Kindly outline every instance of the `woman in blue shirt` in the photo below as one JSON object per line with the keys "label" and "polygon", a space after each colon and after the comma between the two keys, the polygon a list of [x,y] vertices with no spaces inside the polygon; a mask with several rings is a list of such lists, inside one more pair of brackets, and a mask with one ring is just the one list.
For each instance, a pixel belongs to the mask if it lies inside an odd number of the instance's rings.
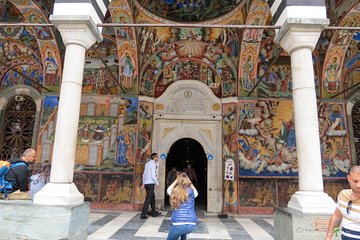
{"label": "woman in blue shirt", "polygon": [[182,240],[187,240],[187,235],[195,230],[198,221],[195,212],[194,205],[195,199],[198,195],[197,191],[187,175],[185,173],[181,173],[173,183],[168,187],[167,192],[170,197],[170,203],[174,210],[173,209],[171,220],[171,224],[167,240],[178,240],[180,236]]}

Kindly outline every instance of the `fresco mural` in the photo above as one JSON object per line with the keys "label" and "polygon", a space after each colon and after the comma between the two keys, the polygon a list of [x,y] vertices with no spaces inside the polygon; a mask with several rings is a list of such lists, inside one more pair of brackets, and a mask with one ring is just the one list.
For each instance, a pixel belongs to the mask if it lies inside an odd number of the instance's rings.
{"label": "fresco mural", "polygon": [[235,159],[235,158],[237,151],[237,133],[236,128],[237,130],[236,113],[236,103],[228,103],[223,105],[223,157],[224,159],[229,158]]}
{"label": "fresco mural", "polygon": [[[243,34],[243,38],[241,46],[241,53],[239,62],[238,95],[241,96],[247,96],[253,88],[255,84],[257,69],[258,58],[261,46],[261,41],[263,33],[263,29],[254,29],[245,29]],[[246,20],[246,25],[265,25],[268,18],[268,14],[270,14],[267,3],[264,1],[253,1],[250,8],[250,12]]]}
{"label": "fresco mural", "polygon": [[[139,74],[138,59],[138,49],[137,45],[135,28],[127,27],[118,27],[113,30],[115,30],[116,46],[118,62],[118,75],[119,83],[123,92],[130,94],[137,94],[138,90],[138,78]],[[111,12],[111,19],[113,23],[134,23],[131,7],[128,1],[121,1],[112,1],[109,7],[109,11]]]}
{"label": "fresco mural", "polygon": [[115,40],[113,37],[105,35],[103,41],[95,44],[91,48],[87,50],[86,54],[86,58],[83,81],[82,92],[85,94],[91,94],[112,95],[120,93],[121,89],[122,90],[118,76],[118,65],[117,50]]}
{"label": "fresco mural", "polygon": [[324,176],[334,176],[345,177],[349,171],[351,164],[351,158],[349,141],[348,136],[348,131],[345,110],[346,112],[346,105],[339,103],[328,103],[322,102],[319,106],[319,115],[318,113],[319,123],[320,137],[322,160],[322,171]]}
{"label": "fresco mural", "polygon": [[296,155],[296,144],[294,120],[292,114],[292,101],[266,100],[259,100],[257,101],[240,101],[238,108],[239,113],[238,122],[238,155],[240,167],[239,174],[249,176],[259,176],[285,175],[290,176],[296,175],[298,171]]}
{"label": "fresco mural", "polygon": [[83,96],[79,122],[78,139],[78,149],[88,153],[83,156],[78,156],[80,166],[78,170],[114,171],[117,172],[132,172],[135,160],[136,139],[137,125],[137,114],[138,102],[137,98],[118,98],[95,96],[87,95],[89,96]]}
{"label": "fresco mural", "polygon": [[299,190],[298,188],[299,184],[298,180],[296,179],[278,179],[277,182],[279,196],[278,194],[278,205],[281,207],[287,207],[287,205],[292,196],[295,192]]}
{"label": "fresco mural", "polygon": [[257,91],[259,97],[273,97],[292,98],[292,80],[291,71],[290,58],[285,57],[281,60],[277,61],[273,64],[263,73],[264,75],[261,82],[259,83]]}
{"label": "fresco mural", "polygon": [[138,125],[139,129],[138,134],[138,143],[136,155],[137,162],[136,163],[136,170],[135,168],[136,173],[140,173],[143,172],[144,167],[146,160],[150,158],[151,152],[151,142],[152,136],[151,136],[153,124],[153,103],[146,102],[144,101],[140,101],[139,104],[139,112]]}
{"label": "fresco mural", "polygon": [[[151,153],[153,105],[145,100],[138,100],[138,94],[157,98],[175,81],[193,79],[204,82],[219,98],[238,97],[239,103],[224,103],[222,128],[223,146],[223,161],[230,159],[235,161],[235,180],[224,180],[224,209],[286,206],[292,194],[298,190],[296,144],[291,90],[292,86],[290,58],[274,41],[275,31],[264,29],[151,27],[136,28],[128,27],[104,28],[104,41],[96,44],[87,51],[82,91],[83,95],[78,133],[74,182],[87,201],[94,203],[142,205],[146,194],[141,188],[144,163]],[[325,191],[334,199],[340,189],[347,187],[346,176],[352,163],[350,146],[351,138],[346,112],[346,102],[340,99],[351,97],[355,88],[337,97],[336,101],[328,100],[341,91],[359,83],[360,75],[359,47],[360,35],[357,31],[322,31],[313,56],[316,89],[319,100],[319,118],[322,167]],[[43,100],[37,149],[39,161],[51,160],[62,68],[61,37],[50,27],[1,27],[0,32],[0,92],[16,85],[30,86],[42,94]],[[164,18],[174,21],[193,23],[204,21],[209,24],[252,25],[270,25],[269,8],[264,0],[204,1],[141,0],[137,1],[112,0],[110,4],[109,13],[103,22],[126,23],[162,23]],[[48,17],[52,10],[53,1],[33,0],[0,0],[0,22],[48,23]],[[360,3],[354,0],[337,0],[331,2],[327,1],[331,23],[335,26],[359,26]],[[259,80],[259,85],[251,92]]]}
{"label": "fresco mural", "polygon": [[[159,49],[150,59],[147,65],[144,65],[140,74],[140,92],[145,95],[154,96],[160,96],[172,82],[180,80],[199,80],[208,85],[217,96],[234,96],[236,93],[236,69],[229,58],[218,48],[201,41],[203,37],[202,33],[204,29],[178,29],[177,33],[179,39],[184,39],[177,42],[171,43]],[[199,39],[195,41],[189,41],[194,38]]]}
{"label": "fresco mural", "polygon": [[135,175],[134,193],[134,204],[142,204],[144,202],[146,195],[146,191],[145,189],[141,189],[142,183],[143,185],[142,178],[142,174],[140,175]]}
{"label": "fresco mural", "polygon": [[345,92],[344,97],[347,98],[351,96],[354,92],[356,88],[350,88],[360,83],[360,55],[358,52],[360,48],[360,33],[356,32],[353,36],[353,38],[349,46],[344,64],[344,90],[349,88],[349,91]]}
{"label": "fresco mural", "polygon": [[[342,30],[337,30],[333,35],[325,56],[322,79],[322,97],[327,98],[331,97],[342,90],[344,89],[344,85],[341,81],[341,77],[343,73],[343,66],[347,51],[349,47],[351,40],[353,39],[354,31]],[[340,22],[339,26],[349,26],[347,27],[359,26],[360,22],[359,11],[360,13],[360,3],[356,3],[352,8],[352,9],[338,20]],[[341,98],[338,95],[337,98]]]}
{"label": "fresco mural", "polygon": [[[239,176],[296,176],[298,171],[296,151],[296,144],[294,120],[292,114],[292,101],[256,100],[258,101],[239,101],[238,131],[239,137],[238,142]],[[345,114],[345,108],[343,104],[335,103],[321,103],[319,106],[319,121],[322,162],[322,171],[324,176],[331,177],[345,177],[350,169],[351,162],[350,149]]]}
{"label": "fresco mural", "polygon": [[336,180],[338,181],[332,180],[324,180],[324,192],[326,192],[335,202],[337,199],[337,197],[341,190],[345,189],[349,189],[350,187],[348,182],[347,179],[342,179],[344,180]]}
{"label": "fresco mural", "polygon": [[99,190],[100,189],[99,184],[100,175],[96,174],[88,174],[76,172],[74,174],[74,183],[81,194],[82,193],[84,196],[84,201],[91,202],[98,202]]}
{"label": "fresco mural", "polygon": [[0,0],[0,21],[15,22],[23,22],[24,20],[24,19],[21,13],[16,7],[14,4],[9,1],[5,0]]}
{"label": "fresco mural", "polygon": [[100,198],[100,202],[105,203],[132,203],[133,201],[133,175],[122,175],[105,174],[103,175],[102,176]]}
{"label": "fresco mural", "polygon": [[50,118],[50,117],[54,112],[56,110],[59,103],[59,97],[57,96],[46,96],[43,102],[42,120],[41,125],[44,126]]}
{"label": "fresco mural", "polygon": [[258,207],[272,207],[276,206],[276,189],[274,180],[242,179],[239,182],[239,206]]}
{"label": "fresco mural", "polygon": [[139,0],[138,2],[146,9],[152,13],[156,15],[170,20],[184,22],[190,22],[203,21],[213,19],[223,15],[229,12],[235,8],[242,0],[221,1],[209,0],[210,1],[200,0],[195,1],[191,0],[176,1],[174,0],[155,0],[151,1],[145,0]]}
{"label": "fresco mural", "polygon": [[237,206],[238,202],[237,201],[237,181],[231,180],[226,180],[224,184],[224,196],[225,194],[224,203],[224,207],[232,207]]}

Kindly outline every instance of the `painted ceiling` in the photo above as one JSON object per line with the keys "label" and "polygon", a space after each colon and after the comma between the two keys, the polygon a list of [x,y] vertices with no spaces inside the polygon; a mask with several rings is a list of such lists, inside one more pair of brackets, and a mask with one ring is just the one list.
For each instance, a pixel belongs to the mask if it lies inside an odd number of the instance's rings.
{"label": "painted ceiling", "polygon": [[[96,44],[87,51],[83,88],[83,93],[145,95],[155,97],[160,96],[172,82],[182,80],[198,80],[208,85],[217,97],[228,97],[232,96],[245,97],[292,98],[292,92],[290,58],[273,39],[276,32],[267,29],[213,28],[141,27],[136,28],[126,27],[104,28],[104,41]],[[1,90],[18,83],[27,83],[44,93],[58,93],[61,81],[62,61],[64,51],[60,36],[54,28],[42,27],[8,27],[0,29],[0,60],[4,62],[0,67]],[[198,22],[229,25],[271,25],[271,14],[265,0],[204,1],[140,0],[136,1],[112,0],[105,22],[132,23],[157,23],[173,21],[180,22]],[[320,98],[345,98],[351,95],[355,88],[342,94],[344,90],[360,82],[359,33],[342,30],[323,32],[313,54],[313,60],[317,93]],[[21,22],[46,23],[52,11],[53,1],[32,0],[0,0],[0,22]],[[356,1],[326,1],[331,24],[341,26],[360,26],[360,4]]]}
{"label": "painted ceiling", "polygon": [[221,16],[225,15],[237,7],[242,0],[201,0],[137,0],[145,9],[154,14],[160,17],[170,20],[180,22],[195,22],[211,20]]}

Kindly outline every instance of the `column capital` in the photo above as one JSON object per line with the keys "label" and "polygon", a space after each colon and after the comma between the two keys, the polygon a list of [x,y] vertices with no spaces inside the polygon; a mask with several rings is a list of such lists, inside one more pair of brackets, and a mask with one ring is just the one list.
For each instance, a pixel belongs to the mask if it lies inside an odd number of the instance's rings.
{"label": "column capital", "polygon": [[90,16],[84,15],[51,15],[50,18],[51,21],[61,33],[62,38],[65,45],[71,44],[78,44],[88,49],[97,41],[102,41],[102,35],[99,31],[96,25]]}
{"label": "column capital", "polygon": [[303,18],[288,18],[277,33],[275,37],[275,42],[280,43],[281,47],[285,49],[289,54],[293,51],[299,48],[310,48],[312,52],[314,49],[322,31],[329,23],[329,19]]}

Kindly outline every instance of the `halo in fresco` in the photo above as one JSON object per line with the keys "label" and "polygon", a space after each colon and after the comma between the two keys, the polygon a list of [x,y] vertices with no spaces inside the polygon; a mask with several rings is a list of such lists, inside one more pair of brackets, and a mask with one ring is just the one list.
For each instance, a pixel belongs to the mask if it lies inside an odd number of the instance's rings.
{"label": "halo in fresco", "polygon": [[242,0],[231,0],[227,1],[211,0],[149,0],[138,0],[139,3],[146,9],[152,13],[159,16],[170,20],[182,22],[191,22],[204,21],[216,18],[224,15],[228,13],[236,7]]}

